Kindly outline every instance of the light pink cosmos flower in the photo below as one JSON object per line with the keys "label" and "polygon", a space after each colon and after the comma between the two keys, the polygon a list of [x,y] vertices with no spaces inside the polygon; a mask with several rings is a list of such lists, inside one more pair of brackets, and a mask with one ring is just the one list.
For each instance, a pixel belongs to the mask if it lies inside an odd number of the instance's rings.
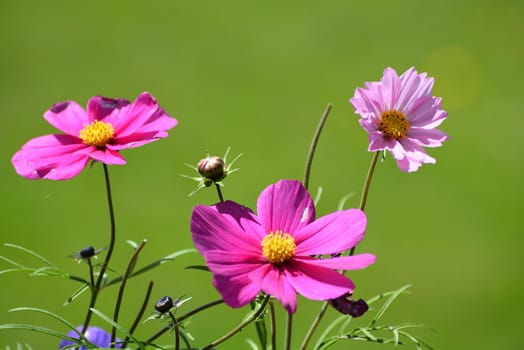
{"label": "light pink cosmos flower", "polygon": [[366,225],[366,217],[362,211],[355,209],[333,212],[314,221],[315,209],[312,199],[299,181],[291,180],[282,180],[264,189],[258,198],[256,215],[249,209],[231,201],[222,202],[212,206],[199,205],[194,208],[191,221],[191,229],[194,243],[205,259],[208,267],[213,274],[213,282],[226,304],[232,307],[241,307],[255,298],[260,291],[273,296],[291,313],[295,312],[297,293],[314,300],[326,300],[336,298],[346,293],[351,293],[355,286],[351,280],[335,270],[345,270],[362,269],[375,262],[375,256],[370,254],[319,259],[314,256],[338,253],[353,247],[363,238]]}
{"label": "light pink cosmos flower", "polygon": [[13,156],[12,162],[18,174],[29,179],[37,179],[66,180],[78,175],[84,168],[90,160],[98,161],[106,164],[126,164],[125,158],[118,151],[125,149],[138,147],[168,136],[167,131],[177,125],[177,120],[168,116],[149,92],[144,92],[132,103],[125,99],[115,99],[98,96],[91,98],[88,102],[86,111],[74,101],[61,102],[54,105],[44,114],[44,118],[53,126],[65,133],[41,136],[30,140]]}
{"label": "light pink cosmos flower", "polygon": [[357,88],[354,95],[350,100],[357,113],[361,115],[360,123],[369,135],[369,151],[387,150],[391,152],[401,170],[410,172],[415,171],[424,163],[436,163],[435,159],[426,154],[423,147],[438,147],[449,137],[443,132],[436,129],[447,117],[447,112],[441,109],[441,99],[431,95],[434,79],[426,77],[426,73],[418,74],[413,66],[399,77],[394,69],[386,68],[380,82],[365,83],[365,88]]}

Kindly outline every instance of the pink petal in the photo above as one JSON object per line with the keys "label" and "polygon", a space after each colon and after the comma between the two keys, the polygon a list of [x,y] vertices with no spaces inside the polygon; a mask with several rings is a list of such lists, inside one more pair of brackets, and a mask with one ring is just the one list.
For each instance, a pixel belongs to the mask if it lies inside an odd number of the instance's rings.
{"label": "pink petal", "polygon": [[167,132],[163,132],[154,131],[156,132],[142,133],[137,133],[124,137],[119,137],[114,139],[114,144],[105,146],[108,148],[114,150],[119,150],[139,147],[146,144],[159,140],[160,138],[164,138],[168,136]]}
{"label": "pink petal", "polygon": [[286,309],[290,313],[294,313],[296,310],[297,302],[296,291],[292,286],[288,278],[287,274],[284,270],[277,267],[273,267],[270,271],[268,271],[261,283],[262,289],[265,293],[274,296]]}
{"label": "pink petal", "polygon": [[339,211],[329,214],[318,219],[306,226],[296,231],[294,235],[296,246],[295,255],[311,255],[339,253],[353,247],[363,238],[366,226],[366,216],[361,210],[355,209],[349,209],[351,210]]}
{"label": "pink petal", "polygon": [[[230,201],[216,204],[218,205],[211,207],[201,205],[194,207],[191,220],[191,230],[194,243],[198,250],[205,256],[207,250],[221,250],[226,254],[231,251],[255,254],[260,254],[261,250],[261,238],[264,235],[253,214],[249,209]],[[248,231],[244,231],[244,227],[249,227]]]}
{"label": "pink petal", "polygon": [[90,158],[103,163],[113,165],[123,165],[127,163],[124,157],[116,151],[108,149],[99,149],[93,146],[88,146],[74,153],[77,155],[84,155]]}
{"label": "pink petal", "polygon": [[296,261],[300,261],[309,265],[313,265],[325,268],[336,270],[354,270],[366,268],[370,265],[375,263],[376,259],[375,255],[369,254],[361,254],[357,255],[351,256],[346,256],[336,257],[324,259],[317,259],[309,257],[295,257],[294,260]]}
{"label": "pink petal", "polygon": [[139,130],[149,119],[153,117],[159,108],[156,100],[148,93],[143,93],[130,105],[128,105],[118,110],[118,113],[110,115],[106,120],[114,126],[115,130],[115,137],[120,138],[131,135]]}
{"label": "pink petal", "polygon": [[238,308],[243,306],[252,301],[261,290],[260,284],[253,282],[247,275],[228,276],[214,275],[213,284],[220,294],[226,304],[231,307]]}
{"label": "pink petal", "polygon": [[207,265],[214,275],[215,274],[229,276],[248,274],[260,267],[269,263],[267,261],[260,253],[258,254],[234,251],[225,252],[222,250],[206,250],[204,256]]}
{"label": "pink petal", "polygon": [[327,268],[308,264],[304,262],[295,260],[290,264],[286,266],[286,277],[295,290],[300,294],[309,299],[316,300],[326,300],[336,298],[346,293],[351,293],[355,287],[353,283],[350,279],[335,271]]}
{"label": "pink petal", "polygon": [[392,68],[389,67],[385,69],[383,76],[381,80],[381,84],[377,90],[380,96],[379,100],[382,102],[381,108],[381,112],[393,109],[396,101],[400,92],[400,81],[396,71]]}
{"label": "pink petal", "polygon": [[407,139],[401,141],[402,150],[402,154],[398,158],[394,153],[393,155],[397,160],[397,164],[399,168],[403,171],[407,172],[411,172],[415,171],[424,163],[436,163],[436,160],[426,154],[422,147]]}
{"label": "pink petal", "polygon": [[55,104],[49,110],[44,113],[44,118],[52,125],[56,128],[72,136],[78,137],[80,132],[85,126],[90,124],[93,120],[80,105],[73,101],[68,101]]}
{"label": "pink petal", "polygon": [[437,129],[418,129],[413,128],[409,130],[409,131],[407,136],[410,140],[418,145],[428,147],[436,147],[441,146],[444,141],[448,139],[448,135],[442,131]]}
{"label": "pink petal", "polygon": [[159,107],[151,117],[137,132],[144,133],[163,131],[168,130],[172,128],[178,124],[178,121],[174,118],[170,117],[163,109]]}
{"label": "pink petal", "polygon": [[119,109],[123,108],[125,106],[130,104],[130,101],[122,98],[116,99],[99,96],[95,96],[88,101],[87,108],[87,112],[92,119],[101,120],[107,117],[112,113],[117,113]]}
{"label": "pink petal", "polygon": [[12,158],[12,163],[17,173],[22,176],[29,179],[37,179],[66,180],[78,175],[88,163],[89,158],[82,155],[75,155],[75,152],[86,147],[79,139],[68,135],[46,135],[29,140]]}
{"label": "pink petal", "polygon": [[281,180],[275,184],[268,186],[260,195],[257,202],[257,209],[260,222],[266,233],[280,231],[293,235],[296,230],[306,225],[314,219],[315,211],[313,202],[307,191],[299,181],[295,180]]}

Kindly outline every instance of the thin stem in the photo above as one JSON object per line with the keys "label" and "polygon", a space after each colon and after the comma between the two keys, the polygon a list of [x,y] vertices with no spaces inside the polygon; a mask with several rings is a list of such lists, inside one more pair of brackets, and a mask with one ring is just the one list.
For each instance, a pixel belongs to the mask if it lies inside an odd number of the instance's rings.
{"label": "thin stem", "polygon": [[224,342],[241,331],[248,325],[255,320],[261,315],[268,303],[271,295],[266,295],[262,303],[256,313],[253,314],[243,322],[241,323],[232,330],[220,338],[212,342],[203,348],[201,350],[209,350],[220,344]]}
{"label": "thin stem", "polygon": [[[374,171],[381,151],[376,151],[373,156],[364,183],[361,196],[359,207],[362,211],[364,211],[366,204],[370,186]],[[300,350],[305,350],[313,334],[324,315],[329,304],[326,300],[322,305],[320,310],[310,327],[301,345]],[[354,255],[356,246],[351,248],[349,254],[350,256]]]}
{"label": "thin stem", "polygon": [[103,163],[106,190],[108,207],[110,222],[110,241],[108,247],[107,253],[104,261],[101,266],[101,268],[97,279],[96,284],[92,290],[91,297],[88,309],[84,323],[82,329],[82,333],[85,333],[88,327],[90,320],[92,316],[92,310],[95,306],[105,273],[111,259],[116,239],[116,228],[112,197],[111,192],[109,173],[107,165]]}
{"label": "thin stem", "polygon": [[[367,175],[363,186],[359,207],[360,210],[364,211],[365,209],[366,204],[370,186],[376,166],[379,157],[381,152],[377,150],[373,155],[371,163],[369,167]],[[349,254],[350,256],[354,255],[356,249],[356,245],[352,247]]]}
{"label": "thin stem", "polygon": [[[259,322],[255,322],[255,326],[258,338],[259,338],[261,348],[266,350],[267,346],[267,337],[266,326],[264,320],[260,320]],[[253,311],[255,309],[256,305],[255,301],[251,301],[250,305]]]}
{"label": "thin stem", "polygon": [[270,316],[270,324],[271,338],[272,350],[276,350],[276,318],[274,305],[272,301],[270,300],[269,304]]}
{"label": "thin stem", "polygon": [[90,288],[92,291],[95,285],[94,278],[93,266],[92,263],[91,258],[86,258],[89,269],[90,283]]}
{"label": "thin stem", "polygon": [[175,332],[175,350],[180,350],[180,333],[177,320],[176,319],[172,312],[169,312],[169,315],[173,323],[173,327]]}
{"label": "thin stem", "polygon": [[[115,304],[114,314],[113,315],[113,319],[114,323],[118,323],[119,313],[124,292],[129,275],[131,274],[133,269],[136,264],[137,259],[140,252],[145,245],[147,241],[143,240],[139,246],[135,250],[131,256],[129,261],[123,274],[122,279],[120,286]],[[113,348],[116,337],[116,327],[113,325],[111,335],[111,348]]]}
{"label": "thin stem", "polygon": [[287,314],[286,326],[285,341],[284,349],[286,350],[290,350],[291,348],[292,330],[292,326],[293,314],[289,312]]}
{"label": "thin stem", "polygon": [[224,200],[220,186],[218,183],[215,183],[215,185],[217,192],[220,202],[224,202]]}
{"label": "thin stem", "polygon": [[326,300],[322,305],[320,310],[307,332],[301,345],[299,349],[301,350],[305,350],[308,344],[311,339],[314,332],[318,326],[326,311],[327,311],[328,303]]}
{"label": "thin stem", "polygon": [[[129,329],[129,334],[133,334],[137,327],[147,307],[151,294],[154,285],[153,281],[150,281],[141,307],[133,323]],[[124,341],[122,348],[126,348],[127,342],[131,339],[129,338],[131,337],[127,336]]]}
{"label": "thin stem", "polygon": [[311,142],[309,151],[306,162],[304,174],[303,184],[306,189],[308,189],[310,174],[313,160],[316,148],[321,132],[329,114],[333,104],[329,103],[328,104],[318,124]]}
{"label": "thin stem", "polygon": [[[179,323],[183,321],[183,320],[209,308],[223,303],[223,299],[219,299],[196,308],[178,318]],[[158,338],[166,332],[172,328],[172,326],[171,325],[167,325],[162,329],[148,339],[144,344],[144,345],[148,345],[149,344]]]}

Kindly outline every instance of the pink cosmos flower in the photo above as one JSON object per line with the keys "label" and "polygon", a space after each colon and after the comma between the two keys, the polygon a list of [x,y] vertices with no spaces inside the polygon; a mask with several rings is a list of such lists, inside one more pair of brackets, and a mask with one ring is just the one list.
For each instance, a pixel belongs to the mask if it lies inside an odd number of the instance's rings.
{"label": "pink cosmos flower", "polygon": [[355,286],[351,280],[335,270],[362,269],[375,262],[375,255],[367,254],[320,259],[316,258],[321,255],[338,253],[353,247],[363,238],[366,225],[366,217],[362,211],[355,209],[335,212],[315,220],[315,209],[312,199],[299,181],[289,180],[282,180],[264,189],[258,198],[256,215],[249,209],[231,201],[222,202],[212,206],[199,205],[194,208],[191,221],[191,229],[194,243],[205,259],[208,267],[213,274],[213,282],[226,304],[232,307],[241,307],[255,298],[260,291],[273,296],[292,314],[296,309],[296,292],[312,300],[328,300],[352,292]]}
{"label": "pink cosmos flower", "polygon": [[84,168],[90,160],[99,161],[106,164],[126,164],[125,158],[118,151],[125,149],[138,147],[168,136],[167,131],[177,125],[177,120],[168,116],[149,93],[144,92],[132,103],[124,99],[115,99],[98,96],[91,98],[88,102],[86,111],[74,101],[61,102],[54,105],[44,114],[44,118],[53,126],[65,133],[40,136],[29,141],[11,158],[17,174],[29,179],[37,179],[66,180],[78,175]]}
{"label": "pink cosmos flower", "polygon": [[357,113],[361,115],[360,123],[369,135],[369,151],[387,150],[391,152],[401,170],[410,172],[415,171],[424,163],[436,163],[435,159],[426,154],[423,147],[438,147],[449,137],[443,132],[436,129],[447,117],[447,112],[441,109],[441,99],[431,95],[434,79],[426,77],[426,73],[418,74],[413,66],[399,77],[394,69],[386,68],[380,82],[365,83],[365,88],[357,88],[354,95],[350,100]]}

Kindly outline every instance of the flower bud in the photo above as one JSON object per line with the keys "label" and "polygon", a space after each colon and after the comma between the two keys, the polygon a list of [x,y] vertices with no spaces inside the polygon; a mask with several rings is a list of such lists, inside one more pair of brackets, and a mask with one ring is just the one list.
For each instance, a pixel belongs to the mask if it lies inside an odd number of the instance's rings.
{"label": "flower bud", "polygon": [[91,246],[88,247],[83,249],[79,251],[79,254],[80,258],[84,259],[88,259],[94,256],[96,253],[93,247]]}
{"label": "flower bud", "polygon": [[155,305],[155,310],[160,313],[163,314],[168,312],[174,305],[173,300],[172,298],[168,296],[163,296]]}
{"label": "flower bud", "polygon": [[197,169],[200,175],[215,182],[220,181],[226,177],[225,169],[224,171],[225,163],[222,158],[215,156],[211,156],[203,159],[199,161],[197,165]]}

